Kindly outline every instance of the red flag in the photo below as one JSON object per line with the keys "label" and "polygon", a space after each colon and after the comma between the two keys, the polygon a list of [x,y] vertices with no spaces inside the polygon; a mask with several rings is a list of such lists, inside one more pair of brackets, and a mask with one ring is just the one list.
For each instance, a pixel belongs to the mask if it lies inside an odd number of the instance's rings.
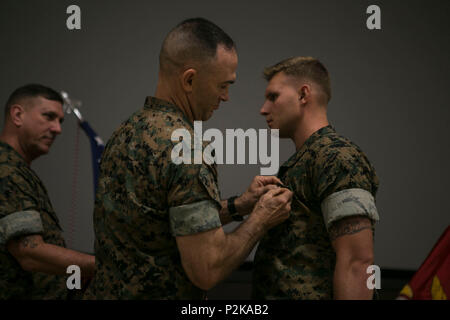
{"label": "red flag", "polygon": [[407,285],[401,290],[399,298],[403,298],[415,300],[446,300],[450,299],[450,226],[448,226],[444,233],[440,238],[434,247],[431,252]]}

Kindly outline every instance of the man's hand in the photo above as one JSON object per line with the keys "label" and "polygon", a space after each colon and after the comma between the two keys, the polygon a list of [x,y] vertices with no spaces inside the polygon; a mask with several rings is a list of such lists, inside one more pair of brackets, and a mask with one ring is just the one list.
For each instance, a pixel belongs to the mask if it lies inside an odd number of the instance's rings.
{"label": "man's hand", "polygon": [[260,222],[264,229],[267,230],[285,221],[289,216],[291,209],[291,202],[293,194],[291,191],[285,188],[276,187],[275,189],[271,189],[263,195],[260,198],[251,214],[251,217],[260,219]]}
{"label": "man's hand", "polygon": [[273,176],[256,176],[253,180],[248,189],[239,197],[235,200],[235,204],[237,211],[242,215],[246,215],[251,213],[255,205],[262,195],[271,190],[278,188],[277,184],[283,184],[277,177]]}

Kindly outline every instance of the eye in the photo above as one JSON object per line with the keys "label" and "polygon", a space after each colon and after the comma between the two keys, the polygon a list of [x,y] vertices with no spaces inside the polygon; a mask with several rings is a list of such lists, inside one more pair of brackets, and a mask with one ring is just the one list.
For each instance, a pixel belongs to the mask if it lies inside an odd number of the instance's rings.
{"label": "eye", "polygon": [[50,121],[54,120],[56,116],[54,115],[56,114],[50,113],[44,113],[43,115],[46,119]]}
{"label": "eye", "polygon": [[273,102],[277,99],[279,95],[275,93],[271,93],[267,95],[267,99],[272,102]]}

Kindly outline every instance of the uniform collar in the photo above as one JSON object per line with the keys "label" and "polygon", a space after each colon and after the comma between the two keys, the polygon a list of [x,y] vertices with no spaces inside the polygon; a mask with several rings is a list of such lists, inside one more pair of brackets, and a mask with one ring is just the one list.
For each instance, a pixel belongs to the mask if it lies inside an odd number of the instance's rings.
{"label": "uniform collar", "polygon": [[175,113],[181,115],[183,119],[189,123],[192,127],[193,129],[193,124],[191,120],[189,120],[182,110],[179,107],[172,103],[152,96],[147,96],[145,101],[144,108],[147,109],[153,109],[168,113]]}
{"label": "uniform collar", "polygon": [[316,131],[311,135],[308,138],[299,150],[294,154],[280,167],[280,172],[282,167],[290,167],[292,166],[300,160],[303,155],[317,140],[326,135],[333,133],[335,133],[335,129],[330,125],[328,125]]}
{"label": "uniform collar", "polygon": [[145,107],[148,108],[156,109],[169,110],[171,111],[175,109],[180,110],[177,106],[170,102],[151,96],[147,96],[145,100]]}
{"label": "uniform collar", "polygon": [[28,166],[29,166],[27,162],[25,160],[12,146],[5,142],[1,141],[0,142],[0,147],[2,147],[6,149],[10,154],[12,158],[12,160],[17,160],[21,162],[22,162]]}

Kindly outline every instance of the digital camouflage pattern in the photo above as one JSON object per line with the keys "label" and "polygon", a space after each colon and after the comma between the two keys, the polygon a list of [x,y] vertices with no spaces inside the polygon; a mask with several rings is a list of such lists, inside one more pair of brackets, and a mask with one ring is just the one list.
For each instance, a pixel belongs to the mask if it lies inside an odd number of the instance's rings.
{"label": "digital camouflage pattern", "polygon": [[11,239],[21,236],[33,234],[41,234],[45,242],[63,247],[65,246],[59,221],[51,205],[46,189],[39,178],[20,155],[8,144],[0,142],[0,299],[67,299],[66,277],[46,274],[38,272],[28,272],[23,270],[17,261],[6,249],[6,243]]}
{"label": "digital camouflage pattern", "polygon": [[325,224],[328,230],[331,224],[336,221],[349,216],[362,215],[366,216],[373,221],[378,221],[379,219],[374,197],[370,192],[359,188],[349,188],[332,194],[322,201],[321,207]]}
{"label": "digital camouflage pattern", "polygon": [[[332,285],[336,257],[328,233],[321,206],[326,198],[347,189],[358,189],[363,193],[368,192],[374,197],[378,188],[378,179],[374,169],[360,148],[347,139],[338,135],[331,126],[326,126],[317,131],[309,137],[302,147],[281,166],[278,175],[281,181],[294,192],[289,219],[269,231],[262,239],[258,247],[254,261],[253,284],[253,297],[257,299],[332,299],[333,295]],[[378,213],[369,211],[374,208],[367,204],[353,213],[378,219]],[[353,203],[354,208],[359,206],[350,199],[341,199],[345,203]]]}
{"label": "digital camouflage pattern", "polygon": [[191,234],[216,228],[221,226],[218,211],[220,204],[216,167],[203,164],[174,164],[171,159],[172,148],[178,143],[171,141],[172,132],[177,129],[186,128],[193,136],[193,126],[178,107],[170,103],[148,96],[144,108],[136,112],[115,131],[107,144],[101,161],[99,182],[94,213],[96,274],[84,297],[86,299],[199,299],[204,297],[204,292],[192,284],[183,270],[175,236]]}

